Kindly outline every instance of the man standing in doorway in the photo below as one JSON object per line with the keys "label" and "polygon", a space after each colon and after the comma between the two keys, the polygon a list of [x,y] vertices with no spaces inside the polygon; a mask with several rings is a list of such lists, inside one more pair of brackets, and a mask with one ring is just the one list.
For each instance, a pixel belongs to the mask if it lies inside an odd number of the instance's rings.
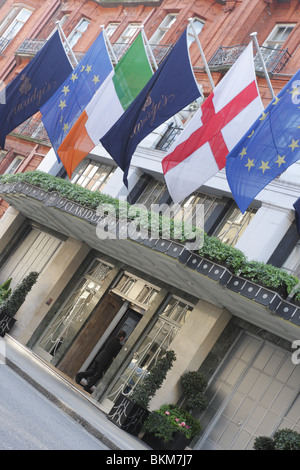
{"label": "man standing in doorway", "polygon": [[87,384],[83,389],[89,393],[92,393],[91,387],[101,378],[110,365],[112,361],[117,355],[122,347],[121,343],[126,336],[126,332],[122,330],[118,334],[118,335],[107,342],[97,355],[91,367],[85,371],[77,373],[75,379],[76,383],[80,383],[83,378],[87,380]]}

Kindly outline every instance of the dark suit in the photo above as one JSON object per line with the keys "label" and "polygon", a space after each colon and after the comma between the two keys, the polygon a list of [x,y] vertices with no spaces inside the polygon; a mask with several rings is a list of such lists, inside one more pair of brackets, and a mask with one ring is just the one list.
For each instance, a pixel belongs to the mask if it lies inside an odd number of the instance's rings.
{"label": "dark suit", "polygon": [[115,337],[108,341],[104,347],[100,351],[97,355],[91,367],[83,372],[79,372],[76,377],[76,381],[79,382],[83,378],[88,379],[88,383],[87,388],[91,388],[102,376],[109,366],[114,358],[119,352],[122,347],[119,338]]}

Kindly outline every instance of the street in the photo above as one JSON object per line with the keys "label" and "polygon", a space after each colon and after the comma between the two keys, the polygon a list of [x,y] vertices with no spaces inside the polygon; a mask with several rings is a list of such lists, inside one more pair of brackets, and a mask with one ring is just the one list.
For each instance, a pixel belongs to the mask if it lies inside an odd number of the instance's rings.
{"label": "street", "polygon": [[0,450],[107,450],[108,448],[98,440],[86,432],[82,426],[71,419],[50,402],[34,388],[8,367],[4,364],[0,364],[0,375],[1,379],[0,390],[1,401],[0,404]]}

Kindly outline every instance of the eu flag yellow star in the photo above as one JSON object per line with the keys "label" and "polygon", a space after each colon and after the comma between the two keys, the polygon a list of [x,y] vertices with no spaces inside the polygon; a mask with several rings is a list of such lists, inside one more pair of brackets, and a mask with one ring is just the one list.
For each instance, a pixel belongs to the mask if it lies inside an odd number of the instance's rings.
{"label": "eu flag yellow star", "polygon": [[264,174],[267,169],[270,169],[269,165],[268,167],[269,161],[265,162],[261,160],[261,167],[260,165],[259,169],[262,169],[263,173]]}
{"label": "eu flag yellow star", "polygon": [[295,148],[299,147],[298,143],[299,141],[300,140],[294,141],[296,140],[292,139],[292,143],[287,147],[291,147],[291,148],[293,152]]}
{"label": "eu flag yellow star", "polygon": [[67,106],[65,100],[60,100],[60,102],[58,106],[62,109],[61,110],[63,110],[63,108]]}
{"label": "eu flag yellow star", "polygon": [[279,154],[277,160],[278,161],[274,162],[278,164],[278,167],[282,166],[280,165],[287,162],[285,160],[285,155],[281,157]]}
{"label": "eu flag yellow star", "polygon": [[254,162],[254,159],[252,159],[252,160],[248,158],[248,163],[244,166],[247,167],[248,167],[248,171],[250,171],[251,167],[253,167],[256,165],[252,162]]}

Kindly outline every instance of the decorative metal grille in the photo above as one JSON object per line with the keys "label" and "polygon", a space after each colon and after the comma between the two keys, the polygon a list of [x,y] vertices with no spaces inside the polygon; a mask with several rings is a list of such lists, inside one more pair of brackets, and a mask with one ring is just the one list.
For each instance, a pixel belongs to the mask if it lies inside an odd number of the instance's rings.
{"label": "decorative metal grille", "polygon": [[183,128],[181,127],[171,125],[166,132],[162,137],[156,146],[156,149],[164,151],[168,151],[172,144],[175,140],[178,135],[182,132]]}
{"label": "decorative metal grille", "polygon": [[58,352],[67,347],[83,325],[90,313],[88,307],[95,294],[99,291],[104,281],[110,272],[112,268],[104,263],[97,260],[84,277],[78,288],[74,290],[64,305],[60,310],[51,324],[39,342],[39,347],[49,354],[54,357]]}
{"label": "decorative metal grille", "polygon": [[9,44],[11,40],[1,37],[0,38],[0,54],[3,53],[3,52]]}
{"label": "decorative metal grille", "polygon": [[136,386],[142,381],[165,351],[167,350],[180,329],[187,319],[193,307],[178,299],[173,296],[163,312],[158,316],[156,321],[151,330],[142,342],[137,352],[135,352],[129,364],[115,384],[108,393],[107,398],[114,402],[121,392],[125,395],[130,395]]}
{"label": "decorative metal grille", "polygon": [[[237,59],[245,49],[248,46],[245,44],[241,44],[230,47],[220,46],[209,61],[208,64],[210,68],[215,69],[229,68]],[[276,49],[269,47],[263,46],[259,46],[266,65],[268,71],[272,73],[279,73],[285,66],[291,56],[286,49]],[[261,63],[257,53],[254,55],[254,59],[255,69],[258,71],[263,71]]]}

